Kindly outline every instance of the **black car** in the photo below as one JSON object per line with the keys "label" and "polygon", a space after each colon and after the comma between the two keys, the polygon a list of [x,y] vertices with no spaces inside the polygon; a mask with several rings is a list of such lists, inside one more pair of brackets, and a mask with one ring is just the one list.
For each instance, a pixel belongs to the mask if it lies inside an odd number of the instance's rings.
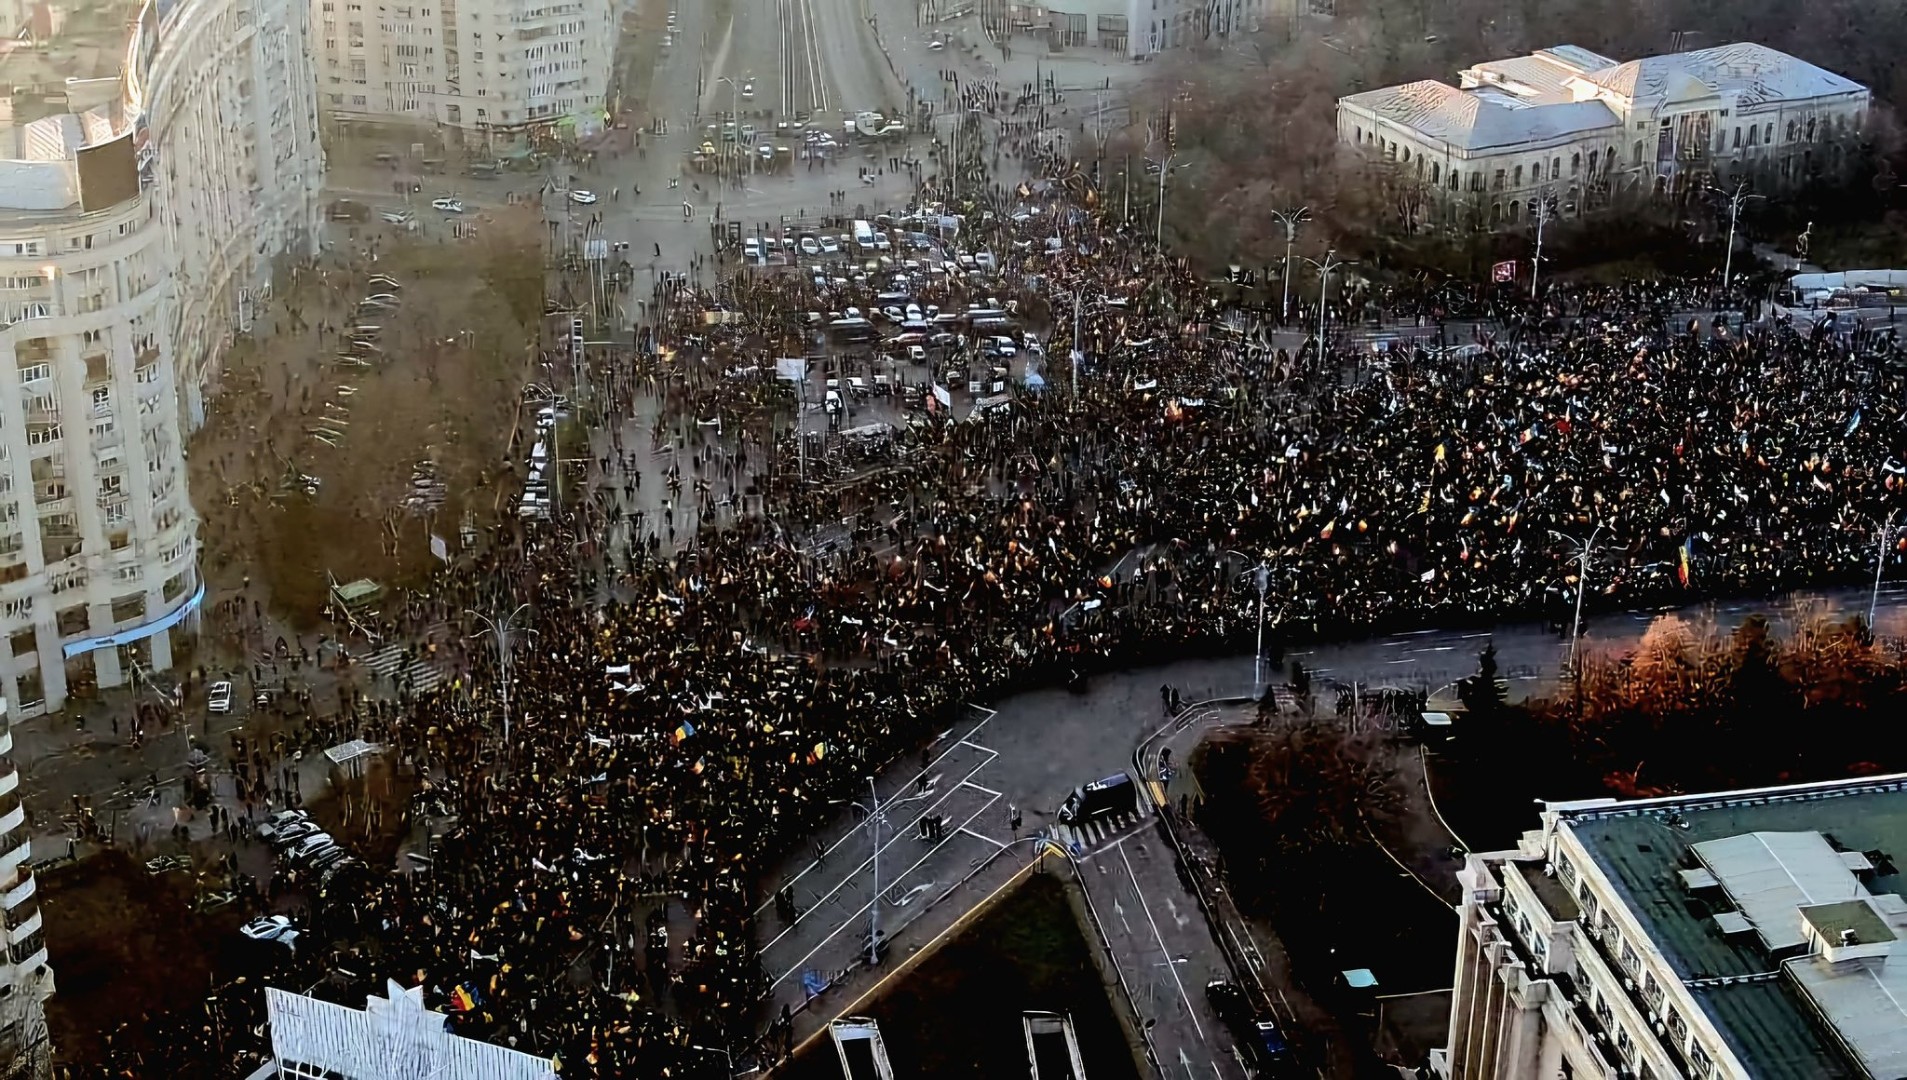
{"label": "black car", "polygon": [[1256,1009],[1242,990],[1234,984],[1226,981],[1214,981],[1207,984],[1206,991],[1214,1012],[1233,1034],[1250,1064],[1260,1075],[1275,1076],[1290,1066],[1294,1058],[1292,1050],[1273,1020]]}

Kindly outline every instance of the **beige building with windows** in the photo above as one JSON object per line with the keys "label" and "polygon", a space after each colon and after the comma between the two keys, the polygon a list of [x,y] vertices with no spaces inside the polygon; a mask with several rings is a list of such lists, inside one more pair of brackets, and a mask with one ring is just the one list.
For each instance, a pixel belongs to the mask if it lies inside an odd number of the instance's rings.
{"label": "beige building with windows", "polygon": [[1907,856],[1907,774],[1794,786],[1619,802],[1610,799],[1548,805],[1515,850],[1471,854],[1459,875],[1463,894],[1448,1046],[1432,1054],[1433,1071],[1455,1080],[1525,1080],[1536,1077],[1732,1080],[1819,1080],[1831,1077],[1895,1078],[1907,1075],[1907,904],[1898,856]]}
{"label": "beige building with windows", "polygon": [[198,422],[222,352],[270,290],[274,260],[315,254],[322,175],[304,3],[295,0],[156,0],[78,9],[41,9],[41,36],[0,51],[0,72],[10,92],[0,102],[0,518],[0,690],[16,717],[60,709],[77,686],[117,686],[137,671],[170,668],[174,632],[191,633],[204,592],[198,573],[198,521],[188,492],[183,439]]}
{"label": "beige building with windows", "polygon": [[1764,190],[1796,185],[1841,165],[1846,145],[1863,123],[1871,96],[1865,87],[1774,49],[1745,43],[1622,62],[1567,44],[1461,71],[1459,86],[1426,80],[1340,98],[1337,121],[1340,144],[1390,168],[1392,176],[1420,185],[1437,219],[1451,226],[1485,228],[1526,225],[1546,198],[1566,217],[1597,209],[1624,195],[1674,195],[1742,180]]}
{"label": "beige building with windows", "polygon": [[602,124],[618,31],[612,0],[345,0],[311,0],[320,104],[328,120],[344,124],[414,124],[478,146],[514,145],[529,137],[569,130],[586,137]]}

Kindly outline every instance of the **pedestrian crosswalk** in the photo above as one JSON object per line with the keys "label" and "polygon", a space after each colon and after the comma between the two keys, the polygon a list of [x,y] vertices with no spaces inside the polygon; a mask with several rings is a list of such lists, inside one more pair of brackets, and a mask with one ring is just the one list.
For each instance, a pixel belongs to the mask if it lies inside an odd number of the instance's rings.
{"label": "pedestrian crosswalk", "polygon": [[441,667],[420,655],[407,655],[405,644],[395,642],[383,646],[363,660],[363,666],[379,679],[389,679],[395,686],[413,693],[424,693],[442,684],[447,676]]}
{"label": "pedestrian crosswalk", "polygon": [[1048,835],[1061,844],[1076,857],[1085,855],[1129,833],[1151,816],[1149,801],[1136,810],[1093,820],[1077,826],[1056,823],[1049,827]]}

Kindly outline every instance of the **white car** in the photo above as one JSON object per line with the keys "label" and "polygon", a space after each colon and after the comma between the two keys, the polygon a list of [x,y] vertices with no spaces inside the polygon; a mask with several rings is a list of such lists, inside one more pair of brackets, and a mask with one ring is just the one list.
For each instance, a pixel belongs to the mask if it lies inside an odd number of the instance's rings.
{"label": "white car", "polygon": [[300,863],[321,852],[337,846],[336,841],[327,833],[320,831],[303,837],[292,844],[284,853],[287,859],[295,863]]}
{"label": "white car", "polygon": [[739,92],[742,99],[752,99],[754,96],[754,84],[752,80],[745,80]]}
{"label": "white car", "polygon": [[1009,357],[1017,355],[1018,351],[1017,345],[1010,337],[1002,336],[996,336],[993,341],[999,355]]}
{"label": "white car", "polygon": [[460,214],[464,212],[465,206],[460,200],[449,198],[437,198],[432,201],[433,208],[448,214]]}
{"label": "white car", "polygon": [[840,245],[836,237],[832,236],[822,236],[819,241],[821,251],[826,254],[838,254],[841,249]]}
{"label": "white car", "polygon": [[821,251],[820,245],[813,236],[806,236],[799,239],[799,248],[803,255],[814,257],[819,255]]}
{"label": "white car", "polygon": [[937,39],[931,41],[927,44],[927,48],[931,51],[939,51],[945,48],[945,42]]}
{"label": "white car", "polygon": [[302,830],[311,824],[307,811],[294,809],[275,812],[259,825],[256,831],[259,838],[268,842],[272,841],[279,832],[295,827]]}
{"label": "white car", "polygon": [[571,191],[569,196],[572,202],[580,204],[595,204],[598,200],[596,194],[588,190],[579,189]]}
{"label": "white car", "polygon": [[233,691],[232,683],[228,681],[216,681],[209,687],[207,699],[207,707],[209,712],[216,714],[224,714],[229,712],[231,708]]}
{"label": "white car", "polygon": [[299,932],[292,924],[288,916],[280,915],[268,915],[255,918],[241,926],[240,931],[247,938],[255,941],[281,944],[294,951]]}
{"label": "white car", "polygon": [[762,251],[759,239],[754,237],[744,239],[743,253],[746,258],[757,261],[761,256]]}

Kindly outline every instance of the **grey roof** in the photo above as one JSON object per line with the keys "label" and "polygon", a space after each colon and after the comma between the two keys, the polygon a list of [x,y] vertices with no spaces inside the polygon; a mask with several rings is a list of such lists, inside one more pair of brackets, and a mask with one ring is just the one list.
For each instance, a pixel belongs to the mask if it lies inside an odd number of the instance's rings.
{"label": "grey roof", "polygon": [[[1783,968],[1755,935],[1725,935],[1712,917],[1717,911],[1685,889],[1679,871],[1696,863],[1697,846],[1755,833],[1821,833],[1847,850],[1877,850],[1907,861],[1907,786],[1897,777],[1868,782],[1580,808],[1556,807],[1560,823],[1575,834],[1669,965],[1677,973],[1750,1073],[1758,1078],[1806,1080],[1865,1075],[1836,1050],[1834,1036],[1814,1019],[1818,1002],[1852,1043],[1875,1048],[1882,1060],[1891,1060],[1890,1038],[1872,1036],[1869,1029],[1885,1014],[1877,1008],[1861,1019],[1869,1005],[1854,978],[1836,978],[1854,1001],[1819,996],[1802,960]],[[1899,893],[1907,884],[1890,860],[1883,860],[1865,890],[1876,894]],[[1885,914],[1903,909],[1897,898],[1882,895],[1871,900]],[[1907,977],[1907,963],[1896,957],[1890,965]],[[1875,1074],[1898,1077],[1905,1070],[1891,1067]],[[1706,851],[1733,854],[1726,846]]]}
{"label": "grey roof", "polygon": [[1692,845],[1693,851],[1772,951],[1792,949],[1804,945],[1808,937],[1796,911],[1806,906],[1856,898],[1866,893],[1860,883],[1818,831],[1746,833]]}
{"label": "grey roof", "polygon": [[1424,80],[1353,95],[1343,100],[1410,129],[1428,139],[1471,151],[1550,141],[1617,126],[1615,114],[1600,101],[1531,104],[1499,90],[1466,91],[1434,80]]}
{"label": "grey roof", "polygon": [[1666,95],[1684,96],[1696,87],[1716,95],[1733,97],[1742,108],[1863,91],[1862,85],[1777,50],[1753,43],[1733,44],[1636,60],[1583,76],[1584,81],[1633,100],[1659,101]]}

